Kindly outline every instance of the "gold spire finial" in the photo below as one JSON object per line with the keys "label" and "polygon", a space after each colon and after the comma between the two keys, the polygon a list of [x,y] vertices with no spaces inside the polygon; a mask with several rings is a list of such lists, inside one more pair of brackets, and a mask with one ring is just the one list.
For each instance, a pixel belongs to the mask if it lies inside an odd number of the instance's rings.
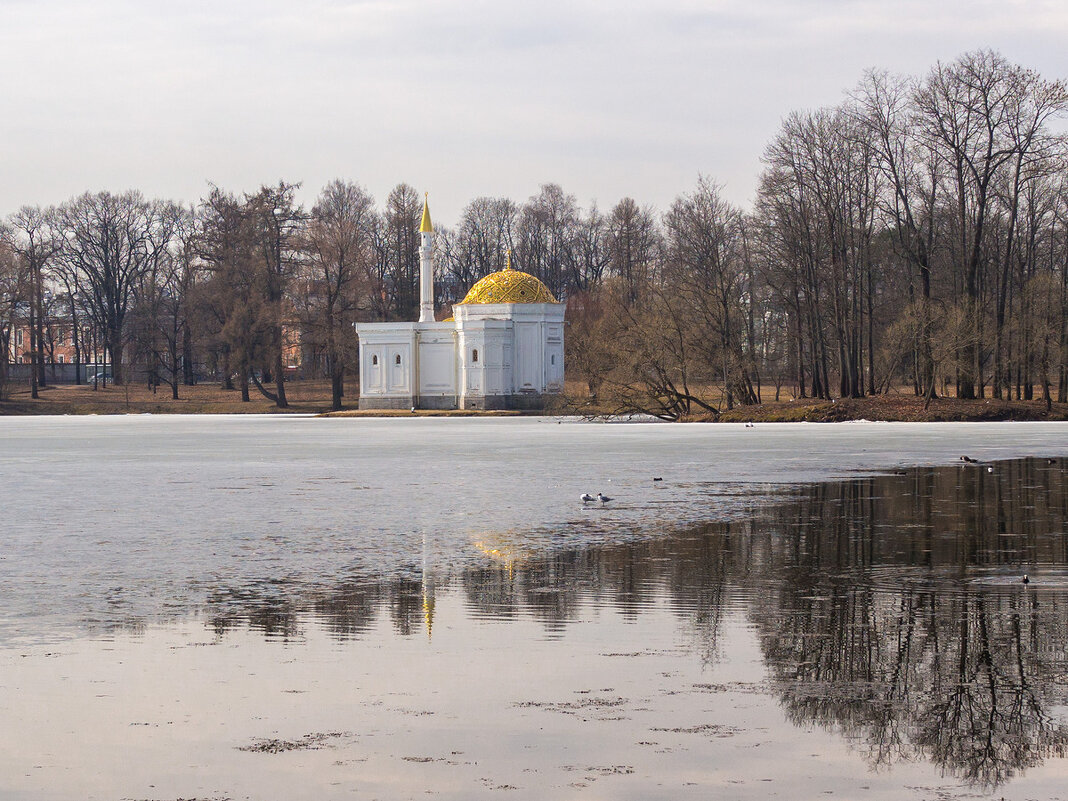
{"label": "gold spire finial", "polygon": [[511,249],[506,249],[506,261],[505,270],[512,270],[511,261]]}
{"label": "gold spire finial", "polygon": [[433,231],[428,204],[428,193],[425,193],[424,204],[419,232],[422,233],[432,233]]}

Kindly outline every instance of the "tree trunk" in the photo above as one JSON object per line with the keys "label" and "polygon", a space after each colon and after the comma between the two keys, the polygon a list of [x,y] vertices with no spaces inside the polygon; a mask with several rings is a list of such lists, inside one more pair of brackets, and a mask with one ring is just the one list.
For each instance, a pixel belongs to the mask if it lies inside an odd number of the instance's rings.
{"label": "tree trunk", "polygon": [[40,349],[40,343],[36,341],[37,337],[36,314],[36,302],[32,298],[29,307],[29,327],[30,363],[30,375],[31,399],[39,399],[39,381],[37,367],[37,355]]}
{"label": "tree trunk", "polygon": [[802,323],[800,309],[800,304],[798,301],[797,308],[797,312],[795,316],[796,324],[796,333],[795,337],[796,343],[797,374],[798,394],[798,398],[807,398],[806,378],[804,362],[803,333]]}
{"label": "tree trunk", "polygon": [[107,350],[110,354],[112,370],[112,382],[116,385],[121,385],[125,383],[124,371],[122,362],[124,346],[121,335],[121,331],[112,329],[108,331],[108,335]]}
{"label": "tree trunk", "polygon": [[222,355],[223,361],[222,370],[224,378],[223,379],[223,389],[228,390],[234,390],[230,355],[229,351],[224,351]]}
{"label": "tree trunk", "polygon": [[342,400],[344,393],[343,381],[344,377],[340,364],[331,364],[331,371],[332,405],[331,407],[333,411],[340,411],[342,408]]}
{"label": "tree trunk", "polygon": [[178,388],[179,382],[178,352],[177,343],[177,336],[171,340],[170,347],[170,363],[169,367],[170,375],[170,382],[172,393],[172,400],[179,400],[179,392]]}
{"label": "tree trunk", "polygon": [[867,267],[867,289],[866,294],[867,304],[867,326],[868,330],[867,341],[868,375],[868,394],[874,396],[876,392],[874,350],[874,325],[873,272],[870,263]]}
{"label": "tree trunk", "polygon": [[74,303],[72,301],[71,306],[72,334],[72,345],[74,353],[75,375],[75,385],[82,385],[81,373],[82,355],[82,341],[79,330],[78,319]]}
{"label": "tree trunk", "polygon": [[282,347],[282,333],[279,327],[277,334],[278,346],[275,351],[274,362],[276,393],[276,399],[275,401],[277,408],[288,408],[288,403],[286,398],[284,380],[285,381]]}
{"label": "tree trunk", "polygon": [[183,383],[188,386],[193,386],[195,382],[194,374],[192,338],[188,319],[183,327],[182,346],[182,357]]}
{"label": "tree trunk", "polygon": [[[8,360],[5,358],[0,358],[0,400],[6,399],[6,388],[8,372]],[[11,329],[0,325],[0,354],[6,354],[10,353],[10,333]]]}
{"label": "tree trunk", "polygon": [[34,265],[34,298],[31,305],[36,306],[36,338],[37,342],[35,362],[35,368],[37,375],[37,382],[40,387],[46,386],[44,342],[44,311],[43,282],[40,265]]}

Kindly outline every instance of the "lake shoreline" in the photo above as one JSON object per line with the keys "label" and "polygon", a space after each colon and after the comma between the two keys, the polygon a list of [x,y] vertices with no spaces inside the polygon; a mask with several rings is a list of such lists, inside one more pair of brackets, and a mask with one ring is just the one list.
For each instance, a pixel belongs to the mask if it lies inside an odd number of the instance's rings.
{"label": "lake shoreline", "polygon": [[[963,400],[955,398],[934,398],[926,405],[924,398],[909,395],[889,394],[856,399],[850,398],[827,400],[804,399],[746,407],[737,407],[718,416],[718,422],[840,422],[865,420],[887,422],[966,422],[1061,421],[1068,420],[1068,404],[1054,403],[1048,412],[1042,400],[1014,401],[994,399]],[[693,420],[702,420],[702,416],[695,416]]]}
{"label": "lake shoreline", "polygon": [[[9,388],[8,398],[0,401],[0,416],[162,414],[208,415],[287,414],[365,418],[554,416],[609,420],[628,419],[607,408],[566,397],[545,411],[491,410],[361,410],[354,408],[356,397],[348,398],[342,411],[330,410],[329,392],[320,381],[295,381],[287,384],[288,408],[281,409],[256,391],[248,401],[241,401],[239,392],[208,384],[179,388],[180,399],[173,400],[168,386],[158,387],[155,392],[142,384],[115,387],[57,386],[42,387],[36,400],[25,387]],[[681,418],[680,422],[754,423],[879,421],[884,422],[963,422],[1068,421],[1068,404],[1054,403],[1048,412],[1042,400],[1012,401],[993,399],[962,400],[955,398],[935,398],[925,404],[924,398],[903,394],[889,394],[855,399],[794,399],[737,407],[717,413],[698,411]]]}

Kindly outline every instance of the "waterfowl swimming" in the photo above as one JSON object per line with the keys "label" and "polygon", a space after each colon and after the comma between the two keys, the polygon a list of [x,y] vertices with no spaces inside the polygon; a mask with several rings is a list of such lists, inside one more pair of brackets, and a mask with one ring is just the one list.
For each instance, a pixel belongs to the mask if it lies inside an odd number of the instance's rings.
{"label": "waterfowl swimming", "polygon": [[1023,584],[1028,584],[1030,583],[1029,576],[1026,574],[1024,574],[1021,580]]}

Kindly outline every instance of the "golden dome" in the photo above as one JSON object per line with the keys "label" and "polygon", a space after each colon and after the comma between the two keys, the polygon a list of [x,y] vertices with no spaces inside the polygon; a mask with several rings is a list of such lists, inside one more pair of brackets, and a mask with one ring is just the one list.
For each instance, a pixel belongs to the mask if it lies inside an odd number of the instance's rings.
{"label": "golden dome", "polygon": [[509,266],[503,270],[489,274],[475,283],[460,304],[530,303],[558,303],[549,290],[536,276],[525,272],[514,270]]}

